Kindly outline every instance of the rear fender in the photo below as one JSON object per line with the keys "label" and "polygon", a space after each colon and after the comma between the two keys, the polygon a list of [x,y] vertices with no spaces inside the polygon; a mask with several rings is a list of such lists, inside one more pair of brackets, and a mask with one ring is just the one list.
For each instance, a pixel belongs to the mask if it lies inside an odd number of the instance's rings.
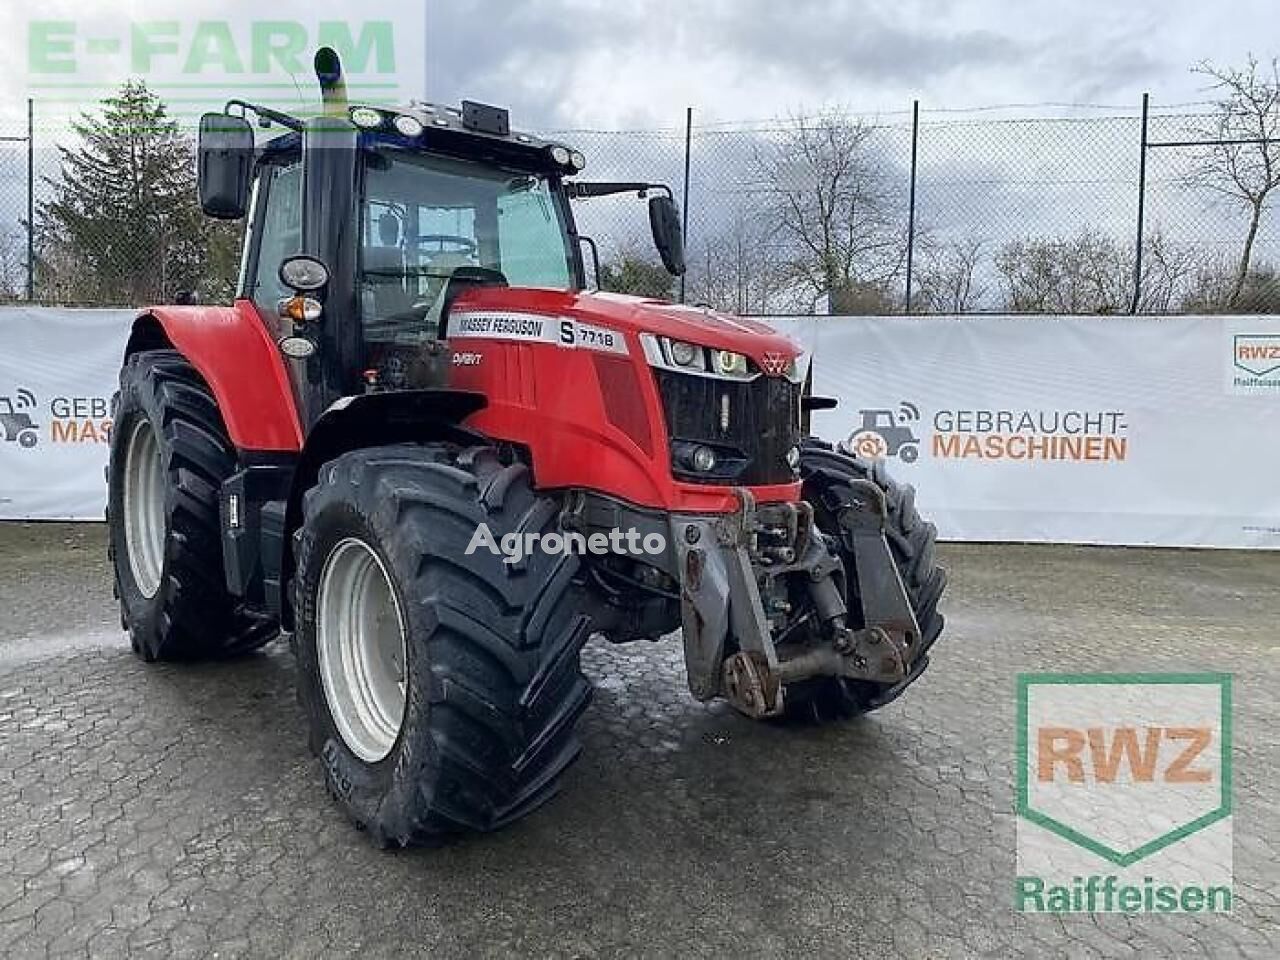
{"label": "rear fender", "polygon": [[135,319],[126,350],[126,357],[141,350],[175,348],[196,368],[213,394],[232,442],[238,449],[263,452],[298,452],[303,446],[303,435],[285,362],[252,303],[240,300],[235,307],[201,306],[162,306],[148,308]]}
{"label": "rear fender", "polygon": [[491,439],[461,425],[462,421],[485,406],[485,395],[468,391],[445,389],[428,389],[349,396],[335,402],[314,424],[307,436],[293,476],[288,502],[285,506],[283,535],[277,548],[281,551],[277,598],[267,597],[286,630],[293,630],[292,599],[285,594],[293,573],[292,538],[302,523],[304,494],[316,483],[321,466],[351,450],[402,443],[449,442],[465,445],[489,443]]}

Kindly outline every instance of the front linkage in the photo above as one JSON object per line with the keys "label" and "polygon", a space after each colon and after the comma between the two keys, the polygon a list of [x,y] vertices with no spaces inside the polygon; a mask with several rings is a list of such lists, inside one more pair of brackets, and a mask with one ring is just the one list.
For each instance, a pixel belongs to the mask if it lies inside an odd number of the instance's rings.
{"label": "front linkage", "polygon": [[[702,702],[721,697],[753,719],[783,714],[787,686],[820,677],[840,677],[893,687],[907,680],[922,639],[910,599],[885,536],[887,505],[884,491],[871,480],[852,480],[850,497],[839,515],[840,532],[825,533],[815,524],[813,508],[808,502],[758,504],[749,490],[738,488],[739,509],[732,514],[706,515],[677,514],[664,518],[597,495],[573,493],[561,520],[566,529],[588,532],[626,526],[669,534],[667,553],[642,559],[659,567],[665,581],[679,585],[679,612],[690,691]],[[836,541],[839,536],[852,548],[854,579],[850,581]]]}

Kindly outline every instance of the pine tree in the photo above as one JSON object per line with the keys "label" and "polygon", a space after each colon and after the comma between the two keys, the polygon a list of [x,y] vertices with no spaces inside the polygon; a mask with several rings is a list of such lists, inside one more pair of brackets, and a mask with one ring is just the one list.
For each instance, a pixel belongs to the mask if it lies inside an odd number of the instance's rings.
{"label": "pine tree", "polygon": [[675,280],[661,264],[634,253],[624,252],[615,262],[604,264],[601,271],[600,284],[602,289],[612,292],[652,298],[671,299]]}
{"label": "pine tree", "polygon": [[202,216],[197,199],[195,153],[191,142],[167,114],[165,106],[142,82],[126,82],[116,95],[104,99],[98,114],[84,114],[71,125],[80,143],[73,147],[59,147],[62,171],[56,179],[46,179],[52,199],[40,205],[38,279],[42,298],[68,302],[131,305],[172,302],[180,291],[196,291],[204,297],[222,298],[231,286],[234,257],[224,256],[230,238]]}

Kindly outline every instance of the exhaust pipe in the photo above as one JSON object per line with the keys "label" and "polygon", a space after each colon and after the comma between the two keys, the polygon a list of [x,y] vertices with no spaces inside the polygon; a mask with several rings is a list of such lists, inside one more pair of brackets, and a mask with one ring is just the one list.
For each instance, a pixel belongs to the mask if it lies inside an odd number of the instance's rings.
{"label": "exhaust pipe", "polygon": [[320,47],[314,56],[314,66],[321,93],[325,116],[346,118],[349,108],[349,101],[340,58],[337,52],[331,47]]}

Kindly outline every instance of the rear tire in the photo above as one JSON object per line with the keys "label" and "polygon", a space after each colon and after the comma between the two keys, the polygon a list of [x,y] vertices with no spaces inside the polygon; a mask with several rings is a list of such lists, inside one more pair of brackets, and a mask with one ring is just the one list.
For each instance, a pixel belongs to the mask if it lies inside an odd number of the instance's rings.
{"label": "rear tire", "polygon": [[[786,714],[820,722],[863,714],[893,701],[928,665],[927,652],[943,629],[944,619],[937,606],[946,584],[946,571],[935,562],[936,527],[920,517],[915,507],[913,488],[890,479],[881,460],[869,461],[842,454],[823,442],[808,438],[802,446],[801,467],[804,499],[813,504],[817,528],[840,539],[840,553],[847,575],[847,593],[850,609],[856,609],[858,587],[850,535],[842,531],[837,519],[840,509],[852,499],[849,480],[871,480],[884,491],[888,510],[885,534],[914,611],[923,638],[905,680],[895,685],[831,677],[809,680],[786,688]],[[861,627],[861,623],[852,619],[850,626]]]}
{"label": "rear tire", "polygon": [[235,454],[212,395],[193,367],[175,350],[154,350],[134,354],[125,361],[115,402],[108,479],[109,550],[124,628],[129,632],[134,651],[145,661],[214,658],[238,655],[261,646],[275,636],[274,624],[250,614],[225,587],[218,499],[220,484],[236,470]]}
{"label": "rear tire", "polygon": [[[524,465],[504,466],[490,447],[461,449],[440,444],[391,446],[352,451],[324,465],[305,500],[304,523],[296,538],[295,610],[300,699],[311,726],[310,747],[321,758],[330,791],[349,815],[380,846],[429,844],[454,833],[494,830],[534,810],[556,793],[560,777],[581,750],[573,729],[591,694],[578,662],[591,623],[576,602],[578,558],[536,552],[511,565],[482,545],[468,555],[467,548],[482,523],[499,543],[507,533],[538,533],[558,529],[558,504],[533,492]],[[345,692],[360,686],[387,691],[380,668],[336,671],[334,652],[349,648],[332,638],[345,620],[333,611],[334,588],[352,562],[373,574],[376,565],[390,590],[382,616],[365,615],[365,588],[351,589],[350,622],[376,625],[337,632],[347,638],[363,633],[406,661],[397,665],[402,693],[365,698]],[[358,650],[346,662],[374,659]]]}

